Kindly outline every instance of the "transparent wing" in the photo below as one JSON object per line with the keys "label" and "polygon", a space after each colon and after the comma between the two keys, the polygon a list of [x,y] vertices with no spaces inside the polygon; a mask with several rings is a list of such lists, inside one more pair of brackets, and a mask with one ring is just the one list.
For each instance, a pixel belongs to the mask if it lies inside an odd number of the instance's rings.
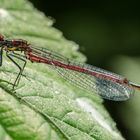
{"label": "transparent wing", "polygon": [[[93,76],[94,75],[89,75],[88,71],[92,71],[108,75],[110,75],[119,79],[123,79],[125,78],[121,76],[93,66],[87,64],[83,64],[78,62],[74,62],[63,56],[55,52],[51,51],[50,50],[41,48],[42,49],[37,48],[33,48],[33,53],[34,53],[41,56],[41,57],[46,58],[52,60],[51,62],[52,62],[50,66],[52,68],[62,77],[71,83],[83,89],[91,92],[95,92],[101,96],[106,99],[117,101],[127,100],[131,96],[133,95],[134,91],[134,89],[119,83],[112,81],[108,79],[105,79]],[[78,71],[65,68],[56,66],[54,62],[57,61],[67,65],[68,66],[77,66],[81,68],[82,69],[86,69],[87,71],[88,72],[84,73]]]}
{"label": "transparent wing", "polygon": [[82,89],[99,94],[100,96],[106,99],[117,101],[121,101],[129,99],[133,94],[134,93],[134,89],[115,82],[109,81],[111,80],[102,79],[89,75],[75,71],[58,67],[54,65],[55,66],[50,65],[54,70],[58,72],[59,76],[60,75],[69,82],[81,88]]}

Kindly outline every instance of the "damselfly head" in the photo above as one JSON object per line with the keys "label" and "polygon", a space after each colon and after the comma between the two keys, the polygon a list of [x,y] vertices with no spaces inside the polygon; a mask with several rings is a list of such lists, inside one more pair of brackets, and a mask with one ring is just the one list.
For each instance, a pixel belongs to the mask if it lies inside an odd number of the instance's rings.
{"label": "damselfly head", "polygon": [[4,41],[4,36],[0,34],[0,41]]}

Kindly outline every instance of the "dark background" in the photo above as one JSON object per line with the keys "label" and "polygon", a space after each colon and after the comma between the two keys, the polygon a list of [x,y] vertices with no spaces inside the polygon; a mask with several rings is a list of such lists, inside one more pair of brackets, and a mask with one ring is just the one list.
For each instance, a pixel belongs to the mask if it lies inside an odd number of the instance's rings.
{"label": "dark background", "polygon": [[[34,5],[35,7],[44,12],[48,16],[53,17],[56,21],[54,25],[57,28],[61,30],[66,38],[74,41],[80,45],[80,51],[84,53],[87,57],[90,64],[110,70],[111,70],[111,66],[109,64],[110,60],[111,60],[116,56],[123,55],[133,57],[140,56],[140,6],[138,1],[129,1],[123,0],[105,1],[101,0],[97,1],[85,0],[87,1],[77,0],[65,1],[43,0],[30,0]],[[119,130],[121,130],[123,135],[129,140],[136,137],[131,132],[122,122],[119,117],[117,110],[117,108],[122,106],[126,103],[118,103],[110,102],[106,101],[106,105],[108,109],[111,113],[110,113],[117,123]]]}

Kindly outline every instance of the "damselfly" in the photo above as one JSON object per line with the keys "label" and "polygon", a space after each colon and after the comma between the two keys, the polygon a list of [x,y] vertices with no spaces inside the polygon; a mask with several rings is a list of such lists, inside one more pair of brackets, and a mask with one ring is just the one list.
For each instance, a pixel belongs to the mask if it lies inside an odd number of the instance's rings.
{"label": "damselfly", "polygon": [[[140,90],[140,86],[131,82],[124,77],[108,71],[87,64],[83,64],[78,62],[73,61],[57,53],[46,48],[35,47],[27,42],[27,41],[20,39],[15,39],[11,40],[9,39],[5,39],[1,34],[0,36],[0,66],[2,66],[2,60],[3,50],[6,51],[7,56],[19,69],[20,70],[15,81],[13,85],[13,88],[18,85],[21,76],[24,69],[26,65],[26,59],[30,60],[32,62],[48,64],[52,68],[56,71],[64,78],[81,88],[88,91],[97,93],[102,97],[106,99],[117,101],[120,101],[129,99],[133,94],[135,89],[136,89]],[[14,57],[24,62],[24,64],[22,67],[13,59]],[[19,51],[24,52],[24,54],[25,58],[18,53],[17,52]]]}

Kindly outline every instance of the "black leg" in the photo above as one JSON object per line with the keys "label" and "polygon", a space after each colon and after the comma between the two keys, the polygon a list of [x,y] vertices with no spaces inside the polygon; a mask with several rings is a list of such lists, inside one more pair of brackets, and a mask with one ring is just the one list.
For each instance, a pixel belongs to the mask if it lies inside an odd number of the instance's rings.
{"label": "black leg", "polygon": [[[18,85],[23,71],[26,65],[26,60],[22,59],[21,57],[11,53],[7,52],[6,53],[7,57],[18,67],[20,71],[19,72],[15,81],[13,85],[13,90],[14,88],[14,87]],[[23,67],[22,67],[11,57],[14,57],[24,62],[24,63]]]}
{"label": "black leg", "polygon": [[[22,70],[20,75],[17,81],[16,87],[18,85],[21,77],[24,69],[26,65],[26,61],[25,58],[27,58],[23,55],[13,52],[11,53],[13,54],[9,54],[12,56],[24,62],[24,63],[21,70]],[[25,74],[24,76],[26,77]],[[22,58],[21,59],[21,57],[22,57]],[[24,58],[24,59],[23,60],[23,58]]]}
{"label": "black leg", "polygon": [[2,57],[3,53],[3,48],[1,48],[0,51],[0,66],[2,66],[2,59],[3,55]]}
{"label": "black leg", "polygon": [[[15,53],[14,51],[10,53],[15,55],[13,56],[17,55],[18,59],[20,57],[21,58],[22,57],[24,62],[26,63],[25,58],[26,60],[26,56],[18,53]],[[28,77],[25,76],[27,75],[20,74],[25,77],[27,78],[25,79],[29,80],[31,79],[28,79]],[[23,66],[23,70],[24,68],[26,66]],[[26,64],[25,63],[25,65],[26,65]]]}

